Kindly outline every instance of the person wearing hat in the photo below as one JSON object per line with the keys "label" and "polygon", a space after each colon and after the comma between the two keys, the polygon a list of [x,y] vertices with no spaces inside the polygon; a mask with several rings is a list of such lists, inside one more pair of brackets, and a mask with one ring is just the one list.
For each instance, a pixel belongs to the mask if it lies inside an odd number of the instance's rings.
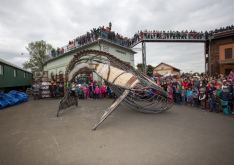
{"label": "person wearing hat", "polygon": [[213,91],[213,95],[211,97],[211,108],[210,112],[213,112],[214,108],[216,111],[216,113],[219,113],[219,103],[220,99],[218,95],[217,96],[217,91],[215,91],[217,90]]}
{"label": "person wearing hat", "polygon": [[40,87],[37,83],[36,81],[33,86],[34,98],[34,100],[39,100],[39,89]]}
{"label": "person wearing hat", "polygon": [[194,102],[194,107],[197,107],[198,109],[198,100],[199,92],[196,85],[195,87],[194,85],[193,93],[192,91],[192,95]]}
{"label": "person wearing hat", "polygon": [[205,90],[202,88],[200,92],[201,93],[199,97],[199,98],[201,105],[201,110],[205,110],[205,101],[206,97]]}
{"label": "person wearing hat", "polygon": [[228,89],[226,85],[225,87],[224,85],[223,90],[220,94],[221,104],[222,102],[223,110],[224,114],[228,115],[229,114],[228,111],[228,103],[232,96],[231,95],[231,94]]}

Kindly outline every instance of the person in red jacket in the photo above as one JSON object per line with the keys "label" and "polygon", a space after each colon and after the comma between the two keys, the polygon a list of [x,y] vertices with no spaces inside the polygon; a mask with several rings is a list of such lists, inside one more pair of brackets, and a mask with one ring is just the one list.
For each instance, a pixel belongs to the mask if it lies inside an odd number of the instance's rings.
{"label": "person in red jacket", "polygon": [[106,100],[106,87],[105,89],[104,85],[102,85],[101,90],[102,96],[102,100]]}
{"label": "person in red jacket", "polygon": [[184,86],[186,91],[187,91],[189,83],[188,83],[186,79],[185,79],[183,83],[182,82],[182,86]]}

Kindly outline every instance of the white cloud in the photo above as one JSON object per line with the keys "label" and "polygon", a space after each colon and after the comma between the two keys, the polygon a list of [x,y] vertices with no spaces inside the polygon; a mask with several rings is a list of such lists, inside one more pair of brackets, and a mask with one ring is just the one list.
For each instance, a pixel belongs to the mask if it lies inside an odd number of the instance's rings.
{"label": "white cloud", "polygon": [[[131,38],[136,31],[145,29],[152,30],[175,30],[173,31],[190,30],[205,31],[233,24],[233,18],[234,12],[233,8],[234,0],[225,0],[221,2],[216,0],[202,0],[192,1],[176,0],[178,1],[170,0],[165,1],[161,0],[150,0],[146,1],[134,0],[122,0],[118,1],[110,0],[103,0],[95,1],[87,0],[83,1],[71,0],[62,1],[62,0],[53,1],[13,0],[1,1],[0,16],[0,57],[19,66],[28,58],[19,55],[23,52],[27,52],[25,48],[28,43],[40,40],[44,40],[56,47],[60,47],[66,45],[68,41],[75,38],[80,35],[84,34],[92,28],[100,26],[108,26],[109,22],[112,22],[112,28],[115,32]],[[204,56],[203,51],[204,49],[202,44],[187,44],[155,43],[147,43],[146,47],[147,59],[147,63],[154,66],[161,62],[164,62],[179,68],[184,72],[192,70],[201,72],[204,71]],[[136,63],[141,61],[141,51],[135,57]]]}

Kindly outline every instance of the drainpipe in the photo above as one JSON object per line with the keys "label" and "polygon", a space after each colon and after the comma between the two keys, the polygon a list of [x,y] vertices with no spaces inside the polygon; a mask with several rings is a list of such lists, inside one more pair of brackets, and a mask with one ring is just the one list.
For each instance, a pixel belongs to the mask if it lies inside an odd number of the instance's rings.
{"label": "drainpipe", "polygon": [[211,78],[211,50],[210,49],[211,39],[209,37],[209,75]]}

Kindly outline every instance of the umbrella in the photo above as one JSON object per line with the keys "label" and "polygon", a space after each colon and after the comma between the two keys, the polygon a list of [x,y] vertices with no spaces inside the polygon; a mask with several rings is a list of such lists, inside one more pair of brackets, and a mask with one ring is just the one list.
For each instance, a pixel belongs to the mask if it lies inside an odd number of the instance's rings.
{"label": "umbrella", "polygon": [[158,73],[156,73],[151,77],[162,77],[162,75]]}

